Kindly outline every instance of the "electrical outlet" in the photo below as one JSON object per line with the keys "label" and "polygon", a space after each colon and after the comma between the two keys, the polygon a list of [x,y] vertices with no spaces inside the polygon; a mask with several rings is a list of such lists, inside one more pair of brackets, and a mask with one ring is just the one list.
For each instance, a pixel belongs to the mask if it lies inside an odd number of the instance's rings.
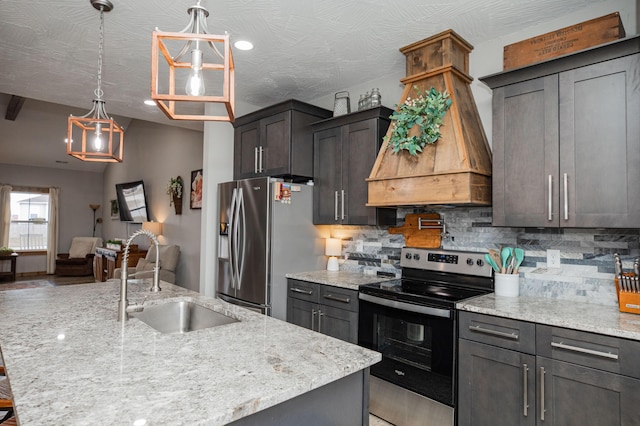
{"label": "electrical outlet", "polygon": [[363,240],[356,240],[356,252],[363,252],[364,250],[364,244]]}
{"label": "electrical outlet", "polygon": [[547,268],[560,268],[561,266],[560,255],[560,251],[558,250],[553,250],[549,249],[548,251],[547,249]]}

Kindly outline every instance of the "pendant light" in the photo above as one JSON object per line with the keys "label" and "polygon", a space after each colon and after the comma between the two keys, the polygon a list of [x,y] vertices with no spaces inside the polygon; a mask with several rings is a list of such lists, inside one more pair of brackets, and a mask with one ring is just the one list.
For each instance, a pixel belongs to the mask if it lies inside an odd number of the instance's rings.
{"label": "pendant light", "polygon": [[80,117],[69,115],[68,122],[67,153],[83,161],[104,162],[122,162],[124,135],[124,130],[117,122],[106,113],[102,87],[102,72],[104,36],[104,13],[113,10],[113,4],[108,0],[90,0],[91,5],[100,12],[99,52],[97,86],[94,92],[95,96],[92,109],[85,115]]}
{"label": "pendant light", "polygon": [[[172,120],[217,121],[234,121],[234,65],[230,44],[229,35],[210,35],[205,22],[210,13],[197,1],[196,5],[189,7],[187,13],[191,16],[188,24],[181,32],[163,32],[156,29],[152,34],[152,60],[151,97],[165,114]],[[205,108],[206,103],[212,104],[208,113]],[[177,53],[173,56],[172,51]]]}

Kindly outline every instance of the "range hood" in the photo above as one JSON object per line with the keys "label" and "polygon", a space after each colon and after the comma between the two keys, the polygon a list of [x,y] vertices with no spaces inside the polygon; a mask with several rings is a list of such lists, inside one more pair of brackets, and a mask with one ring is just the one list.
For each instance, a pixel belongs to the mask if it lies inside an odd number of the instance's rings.
{"label": "range hood", "polygon": [[[395,154],[383,144],[368,179],[368,206],[384,207],[405,206],[442,205],[486,206],[491,204],[491,182],[492,156],[470,87],[473,78],[468,75],[468,57],[473,47],[451,29],[400,49],[406,57],[406,77],[401,81],[405,86],[399,105],[408,98],[416,96],[415,85],[423,92],[428,92],[432,86],[440,92],[447,90],[453,103],[444,118],[440,131],[442,136],[435,144],[427,145],[416,158],[405,151]],[[387,134],[391,134],[394,125],[392,121]]]}

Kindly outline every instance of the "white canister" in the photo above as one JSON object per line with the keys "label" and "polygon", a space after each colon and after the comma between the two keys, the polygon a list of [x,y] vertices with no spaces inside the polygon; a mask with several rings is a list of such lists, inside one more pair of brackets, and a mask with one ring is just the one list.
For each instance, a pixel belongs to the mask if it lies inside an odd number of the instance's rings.
{"label": "white canister", "polygon": [[509,274],[495,273],[494,279],[495,289],[495,295],[499,296],[508,297],[519,297],[519,274]]}

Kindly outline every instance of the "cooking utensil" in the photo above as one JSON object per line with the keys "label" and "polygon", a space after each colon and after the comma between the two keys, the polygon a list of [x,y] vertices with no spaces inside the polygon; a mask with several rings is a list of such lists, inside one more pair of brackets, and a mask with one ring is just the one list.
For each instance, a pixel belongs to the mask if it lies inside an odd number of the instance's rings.
{"label": "cooking utensil", "polygon": [[524,250],[520,248],[515,248],[514,251],[514,256],[516,260],[513,273],[517,275],[519,267],[523,261],[524,257]]}
{"label": "cooking utensil", "polygon": [[514,269],[516,260],[514,255],[512,255],[509,260],[508,263],[507,270],[507,274],[513,274]]}
{"label": "cooking utensil", "polygon": [[[496,264],[496,265],[501,265],[501,261],[499,252],[495,249],[490,249],[489,252],[490,255]],[[500,266],[499,267],[500,270]]]}
{"label": "cooking utensil", "polygon": [[621,276],[622,272],[622,264],[618,253],[614,253],[614,260],[615,274],[619,276]]}
{"label": "cooking utensil", "polygon": [[622,291],[626,291],[626,284],[624,280],[624,278],[622,274],[617,274],[619,286],[621,290]]}
{"label": "cooking utensil", "polygon": [[488,253],[484,255],[485,260],[494,270],[494,271],[499,273],[500,272],[500,268],[496,263],[490,254],[488,254]]}
{"label": "cooking utensil", "polygon": [[508,247],[504,247],[501,252],[502,269],[502,273],[506,273],[506,271],[509,259],[511,257],[512,253],[512,248]]}

